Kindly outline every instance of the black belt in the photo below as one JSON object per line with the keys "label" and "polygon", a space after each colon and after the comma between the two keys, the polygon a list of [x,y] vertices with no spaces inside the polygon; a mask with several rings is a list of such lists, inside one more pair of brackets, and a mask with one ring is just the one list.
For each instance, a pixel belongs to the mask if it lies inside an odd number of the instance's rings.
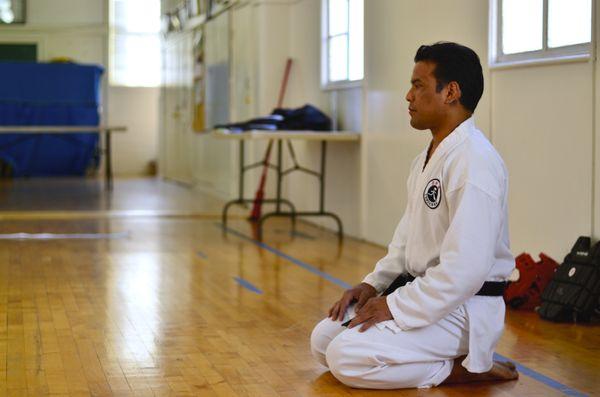
{"label": "black belt", "polygon": [[[482,288],[475,294],[481,296],[503,296],[503,295],[508,283],[501,281],[485,281]],[[382,296],[389,295],[397,289],[415,280],[415,277],[409,274],[402,274],[397,277],[383,293]],[[348,320],[341,325],[343,326],[347,326],[351,320]]]}
{"label": "black belt", "polygon": [[[475,294],[481,296],[503,296],[505,290],[507,286],[507,282],[501,281],[485,281],[481,289]],[[415,280],[415,277],[409,274],[402,274],[397,277],[383,293],[383,296],[389,295],[397,289]]]}

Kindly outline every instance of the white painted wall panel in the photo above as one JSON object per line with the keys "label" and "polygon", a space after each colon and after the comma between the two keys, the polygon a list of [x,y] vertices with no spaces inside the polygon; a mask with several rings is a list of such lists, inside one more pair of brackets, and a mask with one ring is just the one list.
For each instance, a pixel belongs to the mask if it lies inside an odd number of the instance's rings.
{"label": "white painted wall panel", "polygon": [[[60,57],[68,57],[80,63],[96,64],[103,65],[105,57],[104,51],[106,44],[107,36],[101,33],[97,34],[81,32],[70,32],[66,33],[60,33],[48,35],[45,48],[45,59],[49,60]],[[107,78],[108,69],[102,77]]]}
{"label": "white painted wall panel", "polygon": [[93,24],[101,24],[105,22],[104,15],[104,10],[108,0],[27,0],[27,25],[52,25],[56,26],[75,25],[79,25],[83,26]]}
{"label": "white painted wall panel", "polygon": [[592,107],[591,64],[580,63],[494,71],[494,105],[493,120],[494,142],[506,162],[510,175],[510,227],[513,250],[517,253],[525,251],[535,254],[543,251],[560,260],[579,235],[590,235],[592,219]]}
{"label": "white painted wall panel", "polygon": [[109,108],[109,125],[127,125],[128,131],[123,134],[117,133],[113,134],[113,164],[116,175],[142,175],[148,173],[148,163],[152,160],[156,160],[157,154],[157,142],[159,119],[159,102],[160,88],[111,87],[109,93],[110,97]]}

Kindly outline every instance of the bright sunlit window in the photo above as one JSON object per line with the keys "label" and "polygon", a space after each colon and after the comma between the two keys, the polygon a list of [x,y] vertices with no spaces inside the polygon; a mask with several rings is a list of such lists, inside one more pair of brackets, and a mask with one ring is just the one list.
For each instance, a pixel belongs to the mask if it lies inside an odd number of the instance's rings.
{"label": "bright sunlit window", "polygon": [[111,0],[110,27],[110,79],[111,85],[139,87],[153,87],[161,85],[161,69],[160,0]]}
{"label": "bright sunlit window", "polygon": [[567,58],[584,58],[590,54],[592,31],[592,0],[491,0],[492,18],[493,22],[491,31],[492,59],[492,64],[498,64],[516,62],[533,62],[541,60]]}
{"label": "bright sunlit window", "polygon": [[25,0],[0,0],[0,25],[4,24],[21,23],[25,23]]}
{"label": "bright sunlit window", "polygon": [[326,88],[346,85],[362,81],[364,74],[364,0],[322,0],[322,86]]}

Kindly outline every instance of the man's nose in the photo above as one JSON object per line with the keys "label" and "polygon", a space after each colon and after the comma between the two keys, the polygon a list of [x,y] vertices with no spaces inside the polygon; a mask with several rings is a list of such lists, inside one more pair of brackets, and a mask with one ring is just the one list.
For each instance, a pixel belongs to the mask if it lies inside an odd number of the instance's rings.
{"label": "man's nose", "polygon": [[405,98],[407,102],[412,102],[413,95],[412,94],[412,90],[409,90],[406,94]]}

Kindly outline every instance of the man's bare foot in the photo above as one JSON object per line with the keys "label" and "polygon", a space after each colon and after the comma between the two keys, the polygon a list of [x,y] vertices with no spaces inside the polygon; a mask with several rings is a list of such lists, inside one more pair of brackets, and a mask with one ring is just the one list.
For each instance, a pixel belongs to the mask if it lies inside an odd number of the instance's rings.
{"label": "man's bare foot", "polygon": [[495,377],[493,380],[515,380],[519,378],[519,374],[516,368],[515,364],[509,361],[504,362],[494,361],[493,369],[487,373]]}
{"label": "man's bare foot", "polygon": [[461,364],[461,363],[465,356],[455,359],[453,370],[450,375],[443,383],[444,384],[466,383],[484,381],[506,381],[518,379],[519,375],[514,364],[511,362],[504,362],[494,361],[492,369],[490,371],[483,373],[469,373]]}

